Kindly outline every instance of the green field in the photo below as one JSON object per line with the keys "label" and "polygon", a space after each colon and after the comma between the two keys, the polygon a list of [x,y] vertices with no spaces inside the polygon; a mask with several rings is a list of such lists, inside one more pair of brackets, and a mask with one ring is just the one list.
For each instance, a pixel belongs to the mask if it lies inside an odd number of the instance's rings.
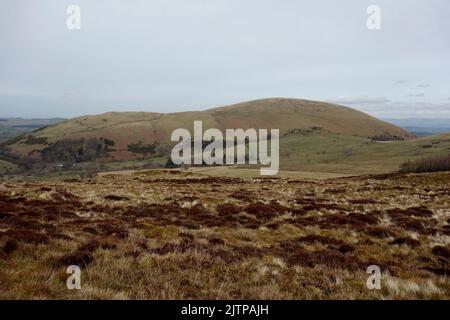
{"label": "green field", "polygon": [[436,154],[445,154],[450,152],[450,133],[412,140],[404,141],[378,142],[358,137],[332,134],[308,135],[301,136],[295,135],[284,137],[280,140],[280,169],[287,170],[321,172],[358,174],[395,172],[403,162]]}
{"label": "green field", "polygon": [[[402,141],[379,142],[352,136],[333,134],[323,134],[293,135],[285,136],[280,139],[280,170],[276,177],[286,177],[308,179],[323,179],[347,176],[388,173],[398,171],[401,164],[407,161],[429,156],[450,154],[450,133],[412,140]],[[215,176],[224,176],[246,178],[261,176],[258,166],[243,165],[241,166],[222,166],[194,167],[189,170],[199,173]]]}
{"label": "green field", "polygon": [[98,164],[98,169],[101,171],[117,171],[137,169],[146,168],[159,168],[164,167],[168,157],[157,157],[141,160],[131,160],[123,161],[105,162]]}

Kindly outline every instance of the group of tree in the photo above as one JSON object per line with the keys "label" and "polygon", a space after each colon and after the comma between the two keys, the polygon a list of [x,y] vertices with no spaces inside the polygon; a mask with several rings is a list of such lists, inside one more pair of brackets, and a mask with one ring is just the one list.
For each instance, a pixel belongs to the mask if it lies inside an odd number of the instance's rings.
{"label": "group of tree", "polygon": [[156,144],[143,144],[142,141],[137,141],[139,142],[129,144],[127,147],[128,147],[128,151],[138,154],[145,154],[143,155],[151,154],[155,154],[156,150]]}
{"label": "group of tree", "polygon": [[438,155],[427,157],[423,157],[419,159],[412,161],[407,161],[401,165],[400,172],[409,173],[418,173],[433,172],[446,171],[450,171],[450,154],[445,155]]}
{"label": "group of tree", "polygon": [[75,163],[91,161],[106,156],[108,152],[108,147],[111,143],[106,144],[104,139],[90,138],[89,139],[81,138],[79,139],[63,139],[55,142],[46,147],[41,151],[42,161],[49,163],[61,162],[66,163]]}

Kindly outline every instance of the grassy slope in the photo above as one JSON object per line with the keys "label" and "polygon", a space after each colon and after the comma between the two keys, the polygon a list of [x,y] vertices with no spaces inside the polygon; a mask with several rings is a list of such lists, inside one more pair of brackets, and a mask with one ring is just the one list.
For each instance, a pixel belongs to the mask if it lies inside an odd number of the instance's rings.
{"label": "grassy slope", "polygon": [[[375,142],[369,139],[345,135],[323,133],[305,135],[299,134],[283,136],[280,141],[280,174],[290,176],[290,171],[342,174],[347,175],[381,173],[396,171],[403,162],[434,154],[444,154],[450,152],[450,134],[443,134],[407,141],[385,142]],[[164,166],[166,160],[165,156],[153,159],[149,159],[108,162],[99,163],[101,170],[120,170],[135,169],[146,166]],[[259,175],[259,170],[248,168],[236,170],[229,167],[223,168],[212,167],[204,168],[205,173],[214,175],[246,177]]]}
{"label": "grassy slope", "polygon": [[0,143],[8,141],[19,135],[28,133],[40,128],[63,121],[64,119],[57,118],[47,119],[32,119],[10,118],[6,119],[4,118],[0,118]]}
{"label": "grassy slope", "polygon": [[[143,128],[150,128],[152,132],[157,131],[161,136],[155,138],[170,140],[170,132],[177,128],[183,128],[192,129],[194,120],[202,120],[205,128],[212,127],[223,129],[228,128],[279,128],[282,134],[290,129],[307,128],[318,126],[332,132],[366,137],[386,133],[405,137],[409,134],[402,129],[347,107],[320,102],[292,99],[263,99],[204,111],[163,114],[142,112],[112,112],[94,116],[82,116],[45,129],[35,135],[42,137],[47,137],[51,140],[74,135],[85,135],[94,134],[98,136],[109,134],[123,133],[123,129],[128,129],[137,133]],[[148,136],[136,137],[143,141],[148,140]]]}
{"label": "grassy slope", "polygon": [[[192,128],[193,120],[202,120],[204,128],[213,127],[222,129],[243,127],[280,128],[282,136],[280,143],[280,169],[286,171],[316,172],[346,174],[384,173],[397,170],[402,162],[431,154],[450,152],[450,134],[444,134],[418,139],[394,142],[375,142],[365,137],[386,133],[408,137],[408,133],[401,129],[349,108],[318,102],[289,99],[265,99],[202,111],[167,114],[139,112],[113,112],[95,116],[83,116],[54,125],[34,133],[37,137],[47,137],[50,142],[63,138],[98,137],[106,137],[114,140],[119,151],[114,154],[116,161],[101,165],[107,169],[116,170],[132,169],[145,164],[152,165],[165,163],[165,159],[143,160],[127,151],[127,144],[141,140],[145,143],[160,142],[169,144],[171,132],[177,128]],[[318,134],[294,134],[284,135],[289,129],[310,128],[318,125],[326,130]],[[23,155],[44,145],[27,145],[20,142],[10,147]],[[234,170],[214,168],[207,171],[212,174],[216,172],[228,175],[236,175]],[[239,175],[252,175],[252,171],[242,171]]]}
{"label": "grassy slope", "polygon": [[335,133],[345,134],[363,137],[368,137],[378,135],[385,133],[402,137],[409,137],[409,135],[405,130],[393,125],[379,120],[366,114],[347,107],[322,102],[294,99],[271,98],[246,102],[229,106],[209,110],[217,120],[225,128],[245,127],[266,128],[279,128],[281,133],[284,133],[290,129],[321,127],[325,130]]}
{"label": "grassy slope", "polygon": [[[282,137],[280,141],[280,170],[278,176],[283,177],[316,178],[314,179],[330,178],[338,176],[387,173],[397,171],[402,163],[406,161],[437,154],[448,154],[450,150],[450,133],[443,134],[407,141],[385,142],[377,142],[362,138],[352,136],[331,134],[293,135]],[[246,178],[260,176],[259,169],[249,166],[243,168],[229,167],[217,167],[197,168],[193,170],[214,176],[228,176]]]}
{"label": "grassy slope", "polygon": [[[166,114],[137,112],[127,112],[123,113],[113,112],[95,116],[86,116],[75,118],[34,133],[38,137],[46,137],[51,142],[66,138],[76,138],[105,137],[115,141],[117,151],[112,154],[116,160],[129,160],[137,157],[127,151],[127,145],[140,140],[144,143],[151,143],[158,141],[162,144],[171,144],[170,137],[173,130],[177,128],[183,128],[192,129],[194,120],[202,120],[204,129],[210,127],[222,129],[229,128],[279,128],[282,134],[293,129],[302,129],[314,127],[320,127],[329,132],[366,137],[387,134],[403,137],[409,137],[408,133],[402,129],[393,125],[378,120],[365,114],[349,108],[321,102],[291,99],[264,99],[203,111]],[[16,153],[26,156],[30,151],[42,149],[43,145],[28,145],[21,143],[16,143],[10,146]]]}
{"label": "grassy slope", "polygon": [[407,141],[385,142],[376,142],[362,138],[350,136],[329,134],[302,136],[296,135],[284,137],[280,142],[281,169],[293,170],[358,174],[373,173],[382,173],[397,170],[401,163],[432,154],[440,154],[449,153],[450,147],[450,133]]}
{"label": "grassy slope", "polygon": [[18,166],[14,164],[0,159],[0,176],[13,172],[18,169]]}

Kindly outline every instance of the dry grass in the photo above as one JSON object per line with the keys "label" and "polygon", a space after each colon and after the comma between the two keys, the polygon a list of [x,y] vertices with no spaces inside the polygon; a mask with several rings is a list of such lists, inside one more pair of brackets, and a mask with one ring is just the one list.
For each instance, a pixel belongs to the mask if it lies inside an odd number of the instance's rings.
{"label": "dry grass", "polygon": [[[449,174],[392,175],[322,180],[220,178],[182,171],[155,170],[126,175],[108,175],[86,180],[67,180],[0,183],[0,298],[25,299],[278,299],[414,299],[449,299],[450,246]],[[66,289],[66,268],[70,263],[82,266],[82,290]],[[383,271],[382,290],[368,290],[366,268],[373,264],[379,265]]]}

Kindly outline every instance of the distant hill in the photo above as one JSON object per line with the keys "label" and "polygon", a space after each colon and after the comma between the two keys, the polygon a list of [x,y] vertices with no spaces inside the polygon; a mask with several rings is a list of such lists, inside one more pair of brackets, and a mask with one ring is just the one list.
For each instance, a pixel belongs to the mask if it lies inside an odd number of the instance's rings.
{"label": "distant hill", "polygon": [[[60,168],[64,163],[68,168],[82,170],[85,164],[90,168],[105,170],[117,170],[165,166],[173,144],[170,140],[171,132],[177,128],[185,128],[193,131],[193,120],[203,120],[203,129],[216,128],[223,130],[227,128],[280,128],[280,170],[345,174],[358,174],[381,173],[396,171],[403,162],[437,154],[450,154],[450,133],[446,133],[420,138],[397,126],[380,120],[350,108],[328,103],[303,100],[274,98],[246,102],[202,111],[173,113],[125,112],[113,112],[97,115],[79,117],[52,124],[20,136],[0,145],[0,159],[3,163],[4,172],[17,170],[13,166],[32,168],[38,165],[37,172],[41,172],[42,164],[48,168]],[[253,170],[250,165],[244,167]],[[234,174],[228,170],[227,174]]]}
{"label": "distant hill", "polygon": [[441,133],[446,132],[450,132],[450,119],[432,119],[410,118],[404,119],[386,119],[385,121],[392,123],[405,129],[406,130],[415,134],[418,136],[427,136]]}
{"label": "distant hill", "polygon": [[13,118],[0,118],[0,143],[4,142],[24,133],[32,131],[43,127],[48,125],[57,123],[66,120],[61,118],[41,119],[35,119]]}
{"label": "distant hill", "polygon": [[204,129],[213,127],[223,130],[227,128],[279,128],[282,136],[313,131],[318,132],[344,135],[377,140],[407,140],[415,137],[405,130],[350,108],[328,103],[294,99],[273,98],[246,102],[228,106],[215,108],[203,111],[172,113],[167,114],[142,112],[113,112],[90,116],[83,116],[61,122],[12,140],[6,144],[9,154],[18,157],[51,162],[64,161],[58,154],[64,153],[64,146],[73,148],[67,152],[67,160],[73,156],[74,148],[89,148],[75,141],[94,139],[102,144],[108,152],[93,151],[80,160],[88,160],[98,157],[114,160],[128,160],[167,154],[171,144],[170,135],[175,128],[193,129],[193,120],[202,120]]}

